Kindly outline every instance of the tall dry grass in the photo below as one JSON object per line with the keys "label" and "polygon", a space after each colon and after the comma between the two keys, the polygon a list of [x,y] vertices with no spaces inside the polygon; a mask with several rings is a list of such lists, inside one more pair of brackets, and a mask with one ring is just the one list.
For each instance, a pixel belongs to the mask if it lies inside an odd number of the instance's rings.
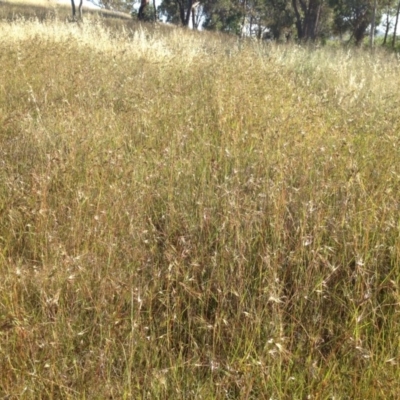
{"label": "tall dry grass", "polygon": [[0,23],[0,393],[10,399],[111,398],[295,399],[397,398],[399,391],[399,287],[400,109],[399,105],[400,71],[398,58],[382,53],[242,43],[230,38],[172,30],[109,31],[98,22],[68,25],[57,21],[41,22]]}

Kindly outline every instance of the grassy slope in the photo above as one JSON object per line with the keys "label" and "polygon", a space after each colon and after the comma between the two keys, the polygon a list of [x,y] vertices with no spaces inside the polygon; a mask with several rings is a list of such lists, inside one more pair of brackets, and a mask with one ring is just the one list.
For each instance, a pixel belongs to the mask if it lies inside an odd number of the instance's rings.
{"label": "grassy slope", "polygon": [[[29,18],[35,18],[41,21],[51,18],[57,18],[63,20],[71,17],[71,6],[67,2],[61,3],[56,0],[0,0],[0,20],[14,20],[20,18],[26,19]],[[84,3],[83,8],[83,15],[85,19],[88,16],[94,16],[115,19],[132,20],[132,18],[129,14],[120,12],[115,12],[103,9],[101,10],[94,9]]]}
{"label": "grassy slope", "polygon": [[400,73],[397,59],[381,54],[239,44],[235,40],[180,31],[111,33],[98,23],[76,24],[21,22],[0,24],[0,370],[0,394],[23,399],[52,398],[229,398],[258,399],[397,398],[399,391],[399,204],[400,193],[399,135],[399,105]]}

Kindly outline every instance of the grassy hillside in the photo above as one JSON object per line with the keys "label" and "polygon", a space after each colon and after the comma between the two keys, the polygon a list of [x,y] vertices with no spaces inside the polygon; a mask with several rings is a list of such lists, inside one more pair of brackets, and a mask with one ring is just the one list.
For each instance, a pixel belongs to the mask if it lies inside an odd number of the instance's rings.
{"label": "grassy hillside", "polygon": [[396,57],[378,53],[242,43],[230,38],[173,30],[110,31],[100,23],[66,24],[57,21],[0,23],[0,395],[12,399],[371,399],[396,399],[400,390],[399,356],[400,212],[400,67]]}
{"label": "grassy hillside", "polygon": [[[25,19],[34,18],[40,21],[56,18],[62,20],[66,20],[71,18],[71,5],[67,1],[62,3],[55,0],[0,0],[0,20],[4,20],[13,21],[17,19]],[[121,20],[125,20],[125,23],[131,22],[132,18],[129,14],[102,9],[93,9],[87,1],[84,1],[83,6],[83,13],[84,19],[96,17],[103,18],[108,18]],[[76,5],[78,8],[79,1],[75,0]]]}

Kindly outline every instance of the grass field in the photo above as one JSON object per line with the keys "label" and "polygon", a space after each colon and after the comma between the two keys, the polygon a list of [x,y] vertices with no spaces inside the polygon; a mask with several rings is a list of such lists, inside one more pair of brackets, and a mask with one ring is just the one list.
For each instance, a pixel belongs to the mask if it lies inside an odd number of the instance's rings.
{"label": "grass field", "polygon": [[42,21],[0,22],[0,396],[9,399],[397,399],[400,392],[399,352],[400,250],[400,66],[398,57],[387,53],[240,42],[230,37],[194,33],[178,29],[144,28],[111,30],[97,20],[71,25],[55,19]]}

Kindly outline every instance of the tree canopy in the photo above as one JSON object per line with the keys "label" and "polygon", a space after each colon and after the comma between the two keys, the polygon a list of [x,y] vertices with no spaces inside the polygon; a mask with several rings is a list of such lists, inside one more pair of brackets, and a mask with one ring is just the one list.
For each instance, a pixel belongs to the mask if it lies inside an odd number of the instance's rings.
{"label": "tree canopy", "polygon": [[303,41],[323,40],[329,37],[337,37],[351,41],[358,45],[362,43],[363,38],[369,33],[372,21],[376,21],[373,26],[379,24],[383,14],[395,17],[398,11],[397,2],[393,0],[389,0],[378,2],[374,0],[198,0],[162,0],[158,8],[158,13],[165,21],[191,27],[232,33],[242,36],[253,36],[259,38],[286,40],[293,38]]}

